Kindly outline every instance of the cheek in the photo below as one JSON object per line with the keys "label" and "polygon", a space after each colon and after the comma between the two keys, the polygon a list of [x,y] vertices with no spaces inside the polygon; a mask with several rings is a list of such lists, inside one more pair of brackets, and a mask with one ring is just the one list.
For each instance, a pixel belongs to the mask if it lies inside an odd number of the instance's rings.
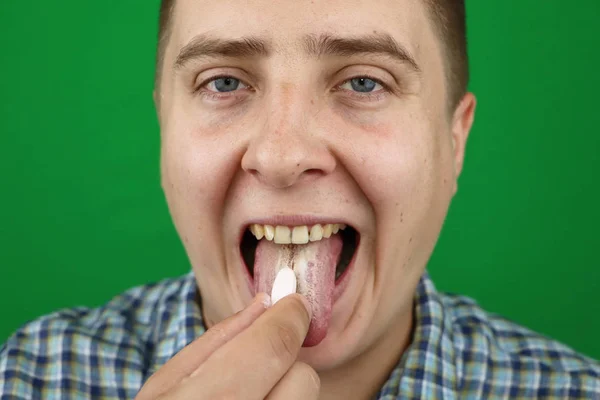
{"label": "cheek", "polygon": [[440,126],[434,126],[424,118],[419,118],[406,114],[404,118],[394,117],[395,123],[372,123],[353,133],[352,147],[349,152],[353,159],[347,163],[352,166],[350,172],[373,207],[378,227],[378,232],[396,243],[393,247],[399,251],[405,250],[399,243],[410,243],[411,248],[423,244],[426,249],[435,241],[437,233],[446,214],[451,196],[452,178],[451,145],[445,138],[451,136]]}
{"label": "cheek", "polygon": [[210,203],[221,200],[219,194],[226,189],[229,175],[238,164],[234,165],[237,152],[239,133],[245,129],[239,114],[240,110],[235,113],[212,113],[203,112],[194,101],[178,105],[179,112],[170,120],[175,122],[165,128],[163,143],[163,148],[168,176],[189,195],[195,196],[197,200]]}
{"label": "cheek", "polygon": [[218,216],[222,215],[222,205],[234,168],[235,151],[231,142],[226,135],[216,135],[216,129],[211,129],[207,125],[190,122],[188,124],[180,123],[171,127],[164,128],[164,133],[161,154],[161,169],[164,190],[175,224],[185,230],[187,234],[195,235],[194,228],[200,225],[217,229]]}
{"label": "cheek", "polygon": [[350,142],[352,148],[349,153],[353,155],[353,160],[349,162],[353,167],[353,174],[372,204],[376,207],[388,204],[395,204],[409,196],[418,196],[422,189],[429,184],[432,178],[432,161],[435,144],[431,132],[422,124],[408,122],[404,123],[375,123],[363,126]]}
{"label": "cheek", "polygon": [[190,235],[198,235],[199,229],[210,229],[210,236],[222,228],[223,209],[228,191],[239,168],[244,142],[244,133],[248,128],[248,121],[253,120],[248,115],[251,110],[242,104],[226,112],[222,110],[210,112],[199,98],[191,99],[183,96],[171,98],[172,102],[167,118],[161,127],[162,137],[161,158],[164,190],[176,225],[181,226]]}

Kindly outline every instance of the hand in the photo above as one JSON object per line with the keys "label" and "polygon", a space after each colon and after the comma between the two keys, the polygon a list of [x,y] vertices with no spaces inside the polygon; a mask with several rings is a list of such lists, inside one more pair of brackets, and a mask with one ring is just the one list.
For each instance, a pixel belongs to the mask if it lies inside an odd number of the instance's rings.
{"label": "hand", "polygon": [[309,366],[295,360],[308,331],[310,316],[304,299],[298,294],[288,295],[267,310],[263,302],[269,298],[264,294],[259,294],[247,308],[216,325],[183,349],[150,377],[136,397],[136,400],[174,399],[254,399],[258,400],[299,399],[318,399],[320,383],[317,373]]}

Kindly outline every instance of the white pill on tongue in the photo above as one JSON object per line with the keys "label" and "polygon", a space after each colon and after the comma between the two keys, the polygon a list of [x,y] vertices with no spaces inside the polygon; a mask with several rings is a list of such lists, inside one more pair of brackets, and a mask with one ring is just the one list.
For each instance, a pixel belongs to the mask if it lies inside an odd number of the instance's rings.
{"label": "white pill on tongue", "polygon": [[271,296],[272,304],[276,304],[282,298],[291,294],[296,293],[297,285],[296,275],[292,269],[286,266],[281,269],[278,273],[273,284]]}
{"label": "white pill on tongue", "polygon": [[255,292],[272,293],[275,280],[280,270],[284,267],[292,269],[296,276],[297,282],[296,292],[305,297],[311,309],[312,319],[303,346],[308,347],[316,346],[326,337],[331,316],[334,300],[335,278],[336,265],[339,259],[343,244],[340,235],[332,235],[331,237],[305,244],[292,244],[280,245],[264,239],[259,242],[255,255],[254,270],[254,286]]}

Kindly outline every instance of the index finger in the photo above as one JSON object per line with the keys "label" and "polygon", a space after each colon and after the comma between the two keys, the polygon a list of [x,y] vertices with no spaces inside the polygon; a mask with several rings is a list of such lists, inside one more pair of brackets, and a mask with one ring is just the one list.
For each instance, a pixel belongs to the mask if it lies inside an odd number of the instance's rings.
{"label": "index finger", "polygon": [[[193,393],[200,386],[208,398],[217,398],[221,393],[226,393],[234,398],[257,399],[264,399],[271,390],[294,363],[307,334],[311,319],[308,303],[301,295],[293,294],[282,299],[259,317],[247,329],[216,351],[191,375],[191,379],[186,382],[184,391]],[[205,380],[210,376],[214,376],[216,371],[220,377],[219,382]]]}

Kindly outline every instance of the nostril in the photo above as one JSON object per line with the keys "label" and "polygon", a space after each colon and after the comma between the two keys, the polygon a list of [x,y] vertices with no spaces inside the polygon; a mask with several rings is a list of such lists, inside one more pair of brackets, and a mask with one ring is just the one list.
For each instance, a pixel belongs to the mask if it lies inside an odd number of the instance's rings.
{"label": "nostril", "polygon": [[323,171],[319,169],[308,169],[300,172],[300,179],[303,180],[313,180],[317,178],[321,177],[325,175],[324,171]]}
{"label": "nostril", "polygon": [[325,172],[319,169],[309,169],[305,171],[302,173],[309,176],[314,175],[324,175],[325,173]]}

